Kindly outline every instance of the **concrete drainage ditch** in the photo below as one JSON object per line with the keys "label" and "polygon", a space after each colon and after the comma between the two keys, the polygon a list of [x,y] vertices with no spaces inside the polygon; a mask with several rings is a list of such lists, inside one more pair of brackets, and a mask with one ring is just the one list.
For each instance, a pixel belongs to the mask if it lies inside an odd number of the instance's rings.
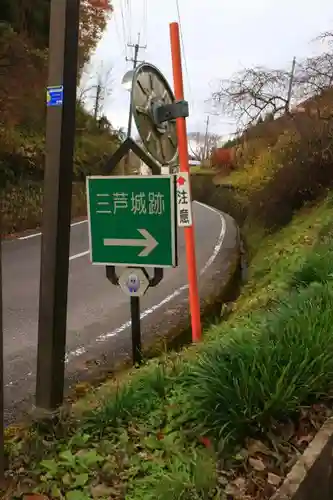
{"label": "concrete drainage ditch", "polygon": [[319,431],[303,454],[288,474],[283,484],[270,500],[333,500],[333,418],[329,418]]}

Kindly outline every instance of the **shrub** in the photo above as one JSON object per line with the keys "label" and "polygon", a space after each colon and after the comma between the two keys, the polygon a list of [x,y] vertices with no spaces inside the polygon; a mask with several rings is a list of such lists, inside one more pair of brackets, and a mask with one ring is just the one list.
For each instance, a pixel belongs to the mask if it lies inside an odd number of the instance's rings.
{"label": "shrub", "polygon": [[310,138],[295,138],[287,149],[282,154],[281,162],[283,166],[277,170],[269,182],[259,192],[253,193],[250,203],[250,217],[261,220],[267,230],[275,230],[289,223],[294,213],[307,203],[317,199],[326,192],[327,188],[333,186],[333,164],[331,156],[331,138],[327,130],[318,127]]}
{"label": "shrub", "polygon": [[27,182],[13,186],[8,185],[4,190],[0,191],[1,200],[2,222],[2,228],[3,234],[8,234],[31,228],[37,227],[41,223],[43,191],[41,183],[31,182]]}
{"label": "shrub", "polygon": [[245,164],[243,169],[238,169],[232,174],[230,176],[229,180],[232,185],[243,190],[250,194],[261,190],[272,178],[273,174],[282,166],[280,165],[277,153],[274,149],[265,149],[256,157],[256,161],[252,164],[249,163]]}
{"label": "shrub", "polygon": [[4,186],[7,184],[17,184],[23,179],[31,181],[39,181],[43,180],[44,150],[45,146],[44,139],[41,135],[24,133],[20,132],[16,129],[8,127],[0,127],[0,162],[1,166],[0,175],[0,185]]}
{"label": "shrub", "polygon": [[253,165],[256,161],[261,152],[266,150],[268,145],[266,140],[262,139],[255,138],[245,141],[241,145],[237,146],[235,157],[238,168],[243,168],[247,165]]}
{"label": "shrub", "polygon": [[243,224],[247,216],[246,203],[246,197],[244,198],[241,194],[236,191],[232,190],[229,186],[221,186],[215,190],[209,199],[208,203],[220,210],[228,214],[236,220],[239,225]]}
{"label": "shrub", "polygon": [[[41,226],[42,218],[43,188],[42,182],[23,181],[14,185],[8,184],[5,188],[0,191],[2,218],[2,228],[3,234],[9,234],[33,228]],[[86,215],[86,206],[85,185],[82,183],[73,183],[72,208],[72,217],[82,216]]]}
{"label": "shrub", "polygon": [[74,175],[76,180],[83,181],[85,180],[86,175],[102,175],[104,173],[104,168],[107,161],[115,151],[117,146],[116,141],[111,139],[110,135],[107,133],[100,133],[94,133],[78,135],[76,141],[74,164]]}
{"label": "shrub", "polygon": [[188,375],[189,397],[193,404],[193,413],[198,423],[206,427],[219,438],[223,438],[227,442],[235,438],[240,439],[267,429],[273,420],[279,420],[291,415],[302,405],[326,395],[333,380],[333,337],[331,333],[333,317],[333,291],[329,286],[315,284],[291,297],[287,303],[281,303],[275,312],[268,313],[257,325],[255,323],[232,333],[233,337],[227,342],[215,344],[204,352],[193,366],[192,372]]}
{"label": "shrub", "polygon": [[214,192],[216,188],[212,182],[211,177],[206,175],[200,174],[196,174],[191,177],[191,187],[193,199],[200,201],[204,203],[208,203],[208,201]]}

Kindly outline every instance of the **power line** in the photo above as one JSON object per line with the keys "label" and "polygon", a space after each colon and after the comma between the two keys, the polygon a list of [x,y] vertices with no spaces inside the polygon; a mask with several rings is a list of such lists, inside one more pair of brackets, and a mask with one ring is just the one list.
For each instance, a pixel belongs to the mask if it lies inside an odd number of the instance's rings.
{"label": "power line", "polygon": [[132,30],[132,9],[131,2],[130,0],[126,0],[127,9],[128,21],[129,30],[128,41],[131,42]]}
{"label": "power line", "polygon": [[116,33],[120,46],[123,46],[123,53],[125,56],[126,58],[127,54],[127,47],[125,38],[123,33],[123,37],[121,37],[120,32],[115,9],[113,14],[115,23]]}
{"label": "power line", "polygon": [[[138,42],[134,44],[131,42],[132,34],[132,5],[131,0],[119,0],[120,14],[121,12],[122,27],[125,49],[125,57],[126,61],[134,61],[135,57],[128,57],[128,48],[133,48],[135,53],[137,45],[139,49],[146,49],[147,45],[140,45],[141,30],[138,34]],[[146,20],[147,18],[147,0],[144,0],[143,11],[143,19]]]}
{"label": "power line", "polygon": [[120,7],[122,22],[123,33],[125,42],[125,45],[127,41],[128,41],[126,29],[125,15],[124,12],[123,2],[124,1],[120,0]]}
{"label": "power line", "polygon": [[146,38],[146,42],[148,45],[148,0],[144,0],[144,22],[146,33],[145,32]]}
{"label": "power line", "polygon": [[146,44],[147,44],[148,40],[147,41],[148,35],[148,11],[147,0],[143,0],[143,18],[142,22],[143,26],[142,31],[144,35],[143,38],[144,39]]}

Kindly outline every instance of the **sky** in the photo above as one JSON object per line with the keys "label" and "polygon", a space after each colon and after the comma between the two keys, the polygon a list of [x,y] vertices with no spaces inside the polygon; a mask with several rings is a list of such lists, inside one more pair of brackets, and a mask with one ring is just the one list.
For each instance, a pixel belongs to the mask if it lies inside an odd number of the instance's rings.
{"label": "sky", "polygon": [[[243,0],[179,0],[181,31],[184,43],[183,62],[185,97],[190,106],[190,115],[187,121],[188,132],[204,131],[207,117],[212,110],[207,101],[214,90],[218,89],[219,80],[231,77],[237,71],[257,65],[263,65],[274,68],[291,66],[293,56],[300,59],[317,53],[324,49],[318,42],[314,43],[313,39],[322,32],[333,29],[333,0]],[[103,62],[103,67],[112,67],[112,94],[105,101],[104,112],[114,127],[127,127],[129,103],[129,94],[121,85],[122,76],[133,65],[124,58],[133,56],[133,49],[126,47],[127,42],[135,43],[140,32],[140,44],[148,47],[139,51],[139,59],[155,64],[173,86],[169,32],[169,23],[179,21],[176,0],[113,0],[114,12],[111,16],[106,30],[92,58],[89,71],[94,72]],[[210,119],[210,132],[218,134],[226,138],[236,129],[235,124],[229,116],[213,115]]]}

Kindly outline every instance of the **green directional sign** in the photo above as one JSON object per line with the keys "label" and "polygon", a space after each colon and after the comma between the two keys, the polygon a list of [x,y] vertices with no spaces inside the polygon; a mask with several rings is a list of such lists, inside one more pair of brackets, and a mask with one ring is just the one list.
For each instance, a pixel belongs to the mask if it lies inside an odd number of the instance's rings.
{"label": "green directional sign", "polygon": [[121,266],[172,267],[177,266],[176,243],[175,192],[175,176],[95,176],[87,177],[87,196],[90,242],[90,252],[92,264],[97,264]]}

